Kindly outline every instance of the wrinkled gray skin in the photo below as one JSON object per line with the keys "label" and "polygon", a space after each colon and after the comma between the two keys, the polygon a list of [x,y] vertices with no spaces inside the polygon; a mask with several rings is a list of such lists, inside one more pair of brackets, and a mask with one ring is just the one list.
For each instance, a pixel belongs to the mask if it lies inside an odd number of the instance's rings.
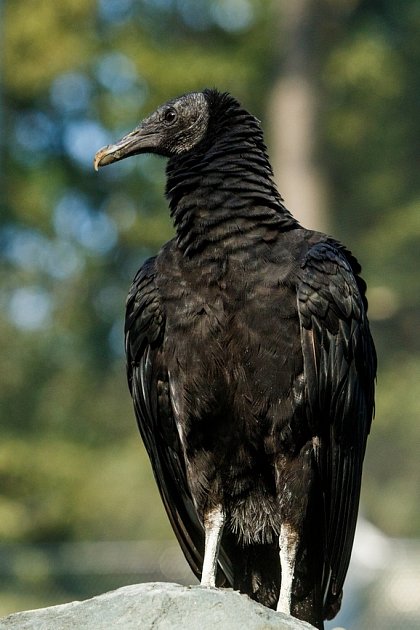
{"label": "wrinkled gray skin", "polygon": [[207,129],[208,117],[208,105],[203,93],[190,93],[167,103],[159,108],[139,124],[136,128],[114,144],[104,147],[97,152],[94,163],[95,169],[133,155],[145,152],[157,152],[161,155],[168,157],[186,152],[191,149],[202,140]]}

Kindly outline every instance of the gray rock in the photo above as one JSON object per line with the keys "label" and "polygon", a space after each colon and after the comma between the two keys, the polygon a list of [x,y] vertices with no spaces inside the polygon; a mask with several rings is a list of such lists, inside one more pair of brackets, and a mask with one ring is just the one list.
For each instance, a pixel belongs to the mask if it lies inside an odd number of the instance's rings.
{"label": "gray rock", "polygon": [[0,619],[0,630],[73,630],[78,629],[91,630],[183,630],[314,630],[311,625],[273,611],[253,602],[249,598],[231,590],[208,589],[198,586],[186,587],[169,583],[146,583],[128,586],[101,595],[88,600],[34,610],[16,613]]}

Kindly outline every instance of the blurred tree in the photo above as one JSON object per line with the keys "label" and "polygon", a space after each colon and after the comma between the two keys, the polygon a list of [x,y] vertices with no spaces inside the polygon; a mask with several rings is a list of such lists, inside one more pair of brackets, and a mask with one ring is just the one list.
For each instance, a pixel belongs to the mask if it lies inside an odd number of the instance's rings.
{"label": "blurred tree", "polygon": [[325,183],[320,167],[320,162],[316,153],[318,142],[317,132],[321,83],[319,79],[320,59],[319,33],[320,11],[321,6],[318,0],[300,0],[292,3],[284,0],[278,3],[276,20],[278,32],[277,36],[279,43],[278,53],[279,59],[277,75],[270,93],[269,104],[273,168],[278,174],[278,185],[290,208],[298,220],[307,228],[328,231]]}
{"label": "blurred tree", "polygon": [[[2,280],[0,333],[4,351],[0,360],[4,438],[0,451],[0,473],[5,479],[0,507],[3,518],[2,532],[4,539],[32,541],[127,537],[170,534],[146,461],[140,462],[142,452],[124,379],[122,328],[125,296],[131,280],[142,261],[173,233],[163,196],[164,180],[163,162],[147,155],[99,175],[92,170],[92,157],[97,148],[123,133],[156,104],[178,93],[211,85],[225,86],[245,101],[250,93],[253,109],[261,110],[263,103],[248,87],[263,87],[261,39],[269,26],[262,2],[207,2],[198,13],[194,2],[77,2],[66,0],[57,7],[44,0],[33,0],[30,5],[21,0],[6,3],[5,71],[3,76],[6,146],[5,173],[7,192],[1,219]],[[131,461],[102,486],[98,481],[107,460],[114,461],[118,444],[121,459]],[[122,496],[123,487],[130,488],[132,503],[119,513],[108,502]],[[146,477],[132,474],[133,467],[145,464]],[[146,513],[141,507],[145,501],[152,506]],[[91,492],[90,500],[84,503],[85,492]]]}
{"label": "blurred tree", "polygon": [[332,200],[334,232],[353,247],[363,264],[369,291],[370,314],[379,357],[377,409],[366,461],[363,505],[366,514],[390,535],[420,536],[420,509],[415,497],[420,483],[417,448],[420,443],[419,403],[412,401],[420,368],[420,299],[418,289],[418,270],[420,266],[420,203],[418,169],[419,164],[420,128],[417,112],[420,94],[419,74],[416,67],[420,57],[420,5],[411,0],[401,5],[385,0],[358,2],[352,11],[334,23],[334,44],[324,52],[323,74],[324,96],[323,131],[323,161],[327,160]]}
{"label": "blurred tree", "polygon": [[[137,433],[124,378],[122,324],[125,295],[136,268],[173,233],[165,203],[163,162],[153,156],[140,156],[95,175],[91,161],[96,149],[121,135],[160,102],[183,92],[214,85],[232,92],[267,125],[265,112],[272,87],[286,58],[276,2],[257,0],[142,0],[62,0],[59,4],[43,0],[10,0],[4,3],[5,38],[2,44],[1,110],[0,323],[0,372],[2,435],[0,450],[0,536],[7,541],[37,541],[122,538],[171,535]],[[395,535],[420,535],[420,507],[414,497],[420,481],[415,445],[420,442],[419,403],[414,393],[420,370],[418,267],[420,230],[418,200],[419,95],[420,13],[417,0],[396,3],[389,0],[318,0],[311,4],[312,51],[316,62],[304,70],[316,87],[311,163],[327,175],[330,230],[353,248],[363,264],[370,291],[371,317],[380,358],[377,416],[369,445],[364,488],[364,510],[380,527]],[[276,163],[279,182],[288,171],[286,151]]]}

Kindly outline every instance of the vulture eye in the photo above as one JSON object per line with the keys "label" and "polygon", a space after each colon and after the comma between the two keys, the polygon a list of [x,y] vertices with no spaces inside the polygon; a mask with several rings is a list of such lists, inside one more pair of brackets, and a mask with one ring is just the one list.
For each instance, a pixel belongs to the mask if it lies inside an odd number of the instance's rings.
{"label": "vulture eye", "polygon": [[171,124],[175,122],[178,116],[177,112],[172,106],[165,111],[164,115],[164,119],[165,123],[170,124]]}

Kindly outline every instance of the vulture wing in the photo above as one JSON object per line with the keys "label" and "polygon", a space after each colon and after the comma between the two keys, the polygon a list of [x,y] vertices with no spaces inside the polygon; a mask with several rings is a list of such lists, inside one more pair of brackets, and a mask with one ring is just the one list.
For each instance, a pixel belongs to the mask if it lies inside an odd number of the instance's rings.
{"label": "vulture wing", "polygon": [[313,246],[308,252],[299,273],[298,305],[308,402],[308,420],[313,429],[315,458],[322,486],[325,530],[324,568],[322,582],[325,616],[335,615],[334,607],[340,602],[341,593],[350,558],[357,518],[363,460],[374,407],[374,381],[376,370],[376,357],[366,314],[367,304],[364,296],[365,284],[358,276],[360,268],[356,260],[339,243],[329,240]]}
{"label": "vulture wing", "polygon": [[[151,258],[145,263],[136,276],[127,299],[125,332],[128,382],[133,401],[139,429],[152,465],[154,476],[164,505],[173,529],[184,554],[194,574],[200,579],[204,553],[204,530],[197,516],[187,481],[183,453],[171,406],[169,390],[169,377],[165,366],[162,348],[165,326],[165,316],[156,284],[155,258]],[[219,570],[218,583],[232,582],[232,566],[226,555],[222,550],[220,560],[224,568]]]}

